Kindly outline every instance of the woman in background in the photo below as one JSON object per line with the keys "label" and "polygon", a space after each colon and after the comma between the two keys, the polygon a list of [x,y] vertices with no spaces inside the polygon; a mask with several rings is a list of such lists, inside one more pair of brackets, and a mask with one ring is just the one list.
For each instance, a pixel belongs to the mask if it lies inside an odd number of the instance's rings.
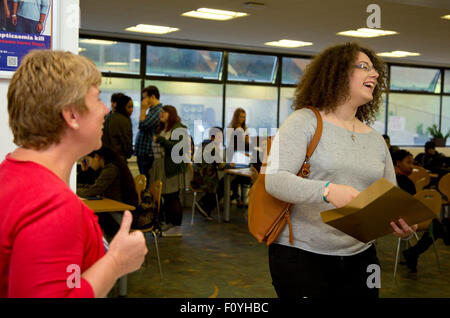
{"label": "woman in background", "polygon": [[[234,113],[231,121],[228,127],[227,132],[227,162],[231,163],[233,158],[234,152],[239,152],[244,153],[248,156],[249,146],[249,137],[247,129],[246,120],[246,111],[242,108],[237,108]],[[243,207],[244,203],[242,199],[244,196],[241,189],[241,195],[239,195],[239,184],[251,184],[248,178],[240,176],[237,176],[231,181],[230,188],[232,192],[231,200],[236,200],[238,207]]]}
{"label": "woman in background", "polygon": [[162,106],[160,114],[160,123],[155,136],[154,135],[153,149],[155,160],[153,164],[151,178],[151,183],[157,180],[162,180],[163,209],[166,219],[167,228],[163,228],[162,235],[168,237],[178,237],[182,236],[181,227],[183,212],[179,196],[180,192],[184,187],[184,174],[187,168],[187,162],[191,161],[189,157],[191,150],[190,144],[182,148],[188,151],[180,155],[188,159],[178,163],[174,161],[174,156],[181,153],[172,154],[173,148],[177,145],[179,146],[189,142],[189,138],[186,126],[182,124],[175,107],[170,105]]}
{"label": "woman in background", "polygon": [[129,96],[122,94],[117,97],[117,101],[115,111],[109,114],[104,123],[104,131],[102,139],[103,145],[107,146],[115,151],[126,160],[131,157],[133,153],[132,136],[132,125],[130,117],[133,111],[133,101]]}

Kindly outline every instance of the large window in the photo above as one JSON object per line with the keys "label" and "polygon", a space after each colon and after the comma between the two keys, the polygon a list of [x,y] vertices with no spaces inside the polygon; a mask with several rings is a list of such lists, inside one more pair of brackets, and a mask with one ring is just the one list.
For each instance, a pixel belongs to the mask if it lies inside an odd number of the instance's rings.
{"label": "large window", "polygon": [[277,128],[277,87],[242,85],[226,85],[226,94],[225,127],[228,127],[231,121],[234,112],[238,107],[243,108],[246,112],[246,123],[248,128],[251,128],[250,132],[250,136],[263,136],[270,133],[272,128]]}
{"label": "large window", "polygon": [[[128,41],[114,39],[108,40],[88,37],[79,39],[79,53],[93,60],[103,75],[102,92],[101,97],[109,107],[111,94],[117,92],[122,92],[133,98],[134,110],[132,117],[134,140],[137,133],[142,85],[154,84],[159,88],[162,104],[170,104],[176,107],[183,122],[187,125],[195,143],[199,144],[207,135],[208,129],[214,126],[227,127],[236,108],[241,107],[247,111],[247,127],[252,128],[251,135],[263,135],[271,133],[270,129],[279,127],[293,111],[292,106],[294,99],[295,87],[301,79],[312,58],[287,56],[281,54],[250,52],[230,52],[224,49],[181,46],[162,43],[133,43]],[[390,92],[383,95],[383,102],[371,127],[381,133],[390,135],[392,144],[404,146],[422,146],[430,137],[426,129],[434,124],[441,125],[441,132],[445,135],[450,129],[450,69],[438,67],[390,65],[389,79]],[[258,130],[262,128],[269,129],[266,133]]]}
{"label": "large window", "polygon": [[[448,133],[450,132],[450,96],[444,96],[443,99],[442,112],[441,131],[444,136]],[[450,136],[448,139],[447,137],[446,145],[450,147]]]}
{"label": "large window", "polygon": [[450,93],[450,70],[445,70],[445,74],[444,87],[444,93]]}
{"label": "large window", "polygon": [[410,91],[423,92],[436,93],[440,93],[441,83],[440,85],[441,77],[440,69],[422,68],[415,67],[391,66],[390,89],[393,90]]}
{"label": "large window", "polygon": [[204,139],[208,138],[208,132],[209,128],[216,126],[222,127],[222,107],[223,101],[222,94],[223,90],[221,84],[210,84],[186,82],[162,81],[146,81],[146,85],[153,85],[157,86],[160,92],[160,100],[163,105],[171,105],[175,107],[183,123],[187,126],[195,144],[199,144]]}
{"label": "large window", "polygon": [[132,98],[134,107],[131,117],[133,133],[133,144],[134,144],[138,129],[140,111],[141,91],[141,79],[132,79],[112,77],[105,77],[105,75],[102,79],[100,99],[111,109],[111,94],[120,92],[125,94]]}
{"label": "large window", "polygon": [[248,54],[234,53],[229,53],[228,60],[228,80],[233,81],[261,82],[268,83],[274,83],[276,78],[277,68],[277,57],[275,56]]}
{"label": "large window", "polygon": [[132,74],[138,74],[140,69],[140,45],[138,44],[129,43],[105,40],[91,39],[79,39],[79,54],[92,59],[100,71],[105,72],[125,73]]}
{"label": "large window", "polygon": [[292,108],[294,97],[295,88],[287,87],[282,87],[280,91],[280,105],[279,122],[279,126],[281,126],[287,117],[294,111]]}
{"label": "large window", "polygon": [[379,111],[376,115],[376,119],[374,123],[371,127],[376,130],[382,134],[385,134],[385,121],[386,101],[386,95],[384,92],[382,95],[382,103],[380,104]]}
{"label": "large window", "polygon": [[440,97],[431,95],[410,94],[390,93],[389,98],[388,132],[392,145],[423,145],[430,139],[426,129],[434,124],[439,124]]}
{"label": "large window", "polygon": [[282,61],[282,84],[297,84],[300,78],[306,70],[306,66],[311,62],[311,59],[294,58],[290,58],[284,57]]}
{"label": "large window", "polygon": [[147,57],[146,74],[148,75],[174,77],[198,78],[220,80],[222,72],[222,52],[218,51],[199,50],[179,48],[155,46],[147,46]]}

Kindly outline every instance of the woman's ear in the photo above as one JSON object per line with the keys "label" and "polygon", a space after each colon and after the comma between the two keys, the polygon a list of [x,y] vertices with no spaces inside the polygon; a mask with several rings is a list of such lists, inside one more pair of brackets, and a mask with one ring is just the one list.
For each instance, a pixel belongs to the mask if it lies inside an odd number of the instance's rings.
{"label": "woman's ear", "polygon": [[79,125],[78,123],[80,116],[79,112],[74,109],[76,108],[70,107],[65,107],[62,111],[62,116],[66,123],[69,127],[75,130],[77,130],[79,129]]}

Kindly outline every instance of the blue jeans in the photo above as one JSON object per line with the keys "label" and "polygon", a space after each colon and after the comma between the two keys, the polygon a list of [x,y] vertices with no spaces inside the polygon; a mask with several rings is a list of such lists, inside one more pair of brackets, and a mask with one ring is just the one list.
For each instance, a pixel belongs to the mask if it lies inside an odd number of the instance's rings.
{"label": "blue jeans", "polygon": [[21,33],[34,34],[38,34],[37,30],[36,32],[37,24],[40,22],[32,20],[19,16],[17,18],[16,32]]}
{"label": "blue jeans", "polygon": [[153,162],[155,157],[147,155],[139,156],[138,154],[137,158],[137,162],[140,173],[145,175],[147,179],[147,188],[149,187],[150,179],[150,175],[149,171],[152,167]]}

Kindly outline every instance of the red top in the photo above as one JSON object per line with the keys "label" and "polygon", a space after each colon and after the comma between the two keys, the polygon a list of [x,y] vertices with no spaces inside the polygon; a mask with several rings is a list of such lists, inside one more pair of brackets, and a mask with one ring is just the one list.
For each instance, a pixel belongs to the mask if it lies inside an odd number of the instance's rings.
{"label": "red top", "polygon": [[59,177],[46,168],[34,162],[13,160],[8,154],[0,166],[0,297],[94,297],[93,289],[85,279],[75,280],[86,270],[105,254],[101,230],[98,224],[98,218]]}

